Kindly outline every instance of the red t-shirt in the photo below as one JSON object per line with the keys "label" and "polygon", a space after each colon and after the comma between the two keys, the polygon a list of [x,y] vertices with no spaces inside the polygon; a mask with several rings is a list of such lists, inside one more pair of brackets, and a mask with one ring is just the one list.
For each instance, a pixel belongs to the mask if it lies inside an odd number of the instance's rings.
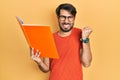
{"label": "red t-shirt", "polygon": [[81,32],[82,34],[81,29],[74,28],[73,27],[72,32],[69,36],[65,37],[61,37],[57,34],[59,33],[57,32],[53,34],[56,45],[58,51],[59,57],[59,59],[51,59],[50,62],[50,76],[49,80],[82,80],[83,78],[82,69],[82,65],[80,59],[80,48],[82,48],[82,43],[80,42],[81,34]]}

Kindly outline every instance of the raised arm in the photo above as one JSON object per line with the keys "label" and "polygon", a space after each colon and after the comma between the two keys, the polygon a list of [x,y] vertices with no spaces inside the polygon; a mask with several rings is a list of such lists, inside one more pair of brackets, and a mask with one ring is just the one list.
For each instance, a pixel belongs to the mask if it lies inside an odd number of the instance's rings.
{"label": "raised arm", "polygon": [[82,42],[83,48],[79,51],[81,51],[81,60],[83,64],[84,67],[89,67],[91,63],[92,59],[92,55],[90,46],[89,37],[90,33],[91,35],[92,29],[90,27],[86,27],[82,29],[82,40],[85,40],[83,41]]}
{"label": "raised arm", "polygon": [[49,58],[45,58],[41,59],[40,56],[40,52],[38,50],[35,52],[34,48],[30,48],[30,55],[33,60],[37,63],[41,71],[46,72],[50,71],[49,70]]}

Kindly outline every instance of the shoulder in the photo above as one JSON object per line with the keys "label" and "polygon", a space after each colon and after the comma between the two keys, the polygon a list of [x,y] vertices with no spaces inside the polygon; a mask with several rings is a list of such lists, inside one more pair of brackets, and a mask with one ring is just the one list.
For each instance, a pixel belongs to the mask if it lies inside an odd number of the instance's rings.
{"label": "shoulder", "polygon": [[53,33],[53,35],[54,37],[58,35],[58,31],[57,31]]}
{"label": "shoulder", "polygon": [[74,27],[73,30],[74,33],[81,33],[83,31],[79,28]]}

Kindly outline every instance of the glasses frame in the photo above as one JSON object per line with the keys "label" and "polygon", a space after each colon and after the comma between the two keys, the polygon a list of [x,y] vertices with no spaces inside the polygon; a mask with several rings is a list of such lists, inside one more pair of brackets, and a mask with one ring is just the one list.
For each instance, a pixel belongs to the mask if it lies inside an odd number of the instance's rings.
{"label": "glasses frame", "polygon": [[60,15],[59,18],[61,21],[65,21],[67,18],[69,21],[73,21],[74,20],[74,16],[68,16]]}

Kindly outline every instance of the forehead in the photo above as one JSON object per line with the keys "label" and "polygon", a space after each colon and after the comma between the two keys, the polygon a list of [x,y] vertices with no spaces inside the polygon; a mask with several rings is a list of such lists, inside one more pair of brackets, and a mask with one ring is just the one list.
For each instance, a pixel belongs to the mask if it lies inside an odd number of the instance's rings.
{"label": "forehead", "polygon": [[60,15],[68,16],[72,16],[72,15],[69,11],[62,9],[60,11]]}

